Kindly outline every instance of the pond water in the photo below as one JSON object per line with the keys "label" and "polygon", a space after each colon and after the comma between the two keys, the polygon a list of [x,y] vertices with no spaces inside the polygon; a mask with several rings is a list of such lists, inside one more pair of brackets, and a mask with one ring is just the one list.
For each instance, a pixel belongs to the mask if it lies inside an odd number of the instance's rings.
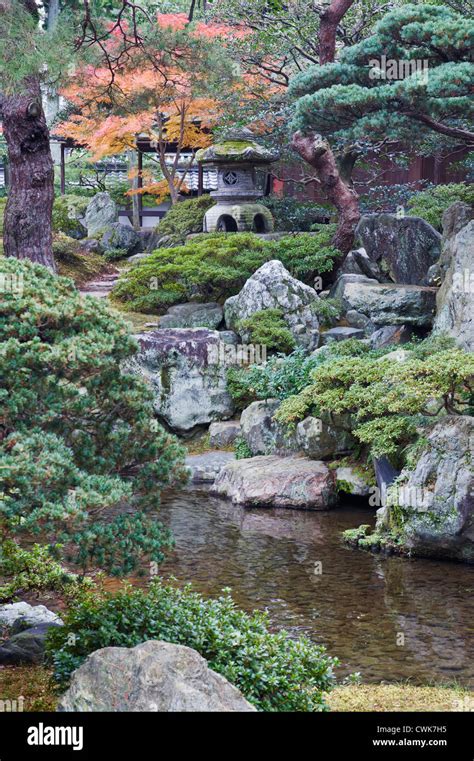
{"label": "pond water", "polygon": [[[215,596],[224,587],[231,587],[234,600],[246,610],[267,609],[273,626],[308,635],[313,641],[326,645],[329,652],[341,660],[340,675],[360,670],[364,682],[412,679],[414,683],[446,684],[455,681],[474,690],[474,567],[448,562],[383,557],[345,547],[340,537],[342,530],[374,521],[374,510],[351,506],[323,512],[239,508],[202,490],[191,490],[164,496],[159,519],[173,531],[176,547],[160,570],[163,576],[175,575],[180,582],[191,581],[197,590]],[[322,574],[316,574],[317,563],[322,563]],[[404,644],[400,644],[400,634],[404,634]]]}

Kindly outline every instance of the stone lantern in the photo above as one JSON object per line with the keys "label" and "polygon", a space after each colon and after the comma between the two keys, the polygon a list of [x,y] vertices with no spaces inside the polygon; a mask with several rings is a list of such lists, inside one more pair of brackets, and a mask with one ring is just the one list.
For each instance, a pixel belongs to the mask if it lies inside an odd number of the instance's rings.
{"label": "stone lantern", "polygon": [[217,189],[210,194],[216,200],[216,204],[207,211],[204,220],[204,232],[222,231],[224,232],[251,231],[258,233],[265,233],[273,231],[273,218],[269,210],[258,202],[264,194],[269,164],[277,160],[278,156],[257,143],[252,132],[247,129],[237,129],[228,132],[220,142],[198,151],[197,159],[200,163],[209,165],[217,170]]}

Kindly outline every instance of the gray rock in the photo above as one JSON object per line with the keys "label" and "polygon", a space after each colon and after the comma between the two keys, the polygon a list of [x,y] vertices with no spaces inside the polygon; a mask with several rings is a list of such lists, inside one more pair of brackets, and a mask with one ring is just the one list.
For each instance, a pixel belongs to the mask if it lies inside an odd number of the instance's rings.
{"label": "gray rock", "polygon": [[142,242],[141,238],[137,232],[131,227],[127,225],[115,222],[106,227],[101,239],[102,248],[107,252],[116,249],[121,249],[126,251],[129,256],[140,252]]}
{"label": "gray rock", "polygon": [[190,431],[197,426],[232,417],[234,410],[233,402],[227,388],[227,362],[222,360],[220,349],[226,346],[220,339],[219,332],[201,328],[161,329],[137,335],[140,347],[139,353],[129,362],[128,367],[142,376],[150,383],[155,395],[154,405],[157,415],[173,429],[179,432]]}
{"label": "gray rock", "polygon": [[87,234],[89,238],[93,238],[97,233],[101,233],[109,226],[118,222],[118,210],[115,203],[108,193],[102,192],[95,195],[91,200],[87,207],[84,221],[87,229]]}
{"label": "gray rock", "polygon": [[435,333],[446,333],[454,338],[459,346],[469,351],[474,351],[474,220],[465,225],[452,239],[446,239],[445,245],[450,254],[450,262],[443,281],[436,298],[436,315],[433,328]]}
{"label": "gray rock", "polygon": [[208,452],[198,455],[190,455],[186,457],[186,466],[190,469],[191,475],[191,481],[194,483],[213,483],[220,472],[228,463],[235,460],[235,454],[232,452]]}
{"label": "gray rock", "polygon": [[[472,466],[474,455],[474,418],[467,416],[445,416],[434,425],[427,437],[427,443],[413,470],[403,470],[396,484],[388,491],[387,502],[388,520],[395,511],[403,510],[402,545],[413,554],[424,557],[445,558],[474,563],[474,471]],[[376,527],[382,532],[387,523],[386,516],[380,516]]]}
{"label": "gray rock", "polygon": [[230,330],[220,330],[219,333],[220,340],[224,343],[236,346],[238,343],[238,335],[234,331]]}
{"label": "gray rock", "polygon": [[127,261],[133,264],[137,264],[138,263],[149,257],[149,254],[145,253],[139,253],[131,256],[127,258]]}
{"label": "gray rock", "polygon": [[371,485],[365,477],[361,474],[352,466],[341,466],[336,469],[336,487],[339,493],[348,494],[354,496],[369,496],[371,492]]}
{"label": "gray rock", "polygon": [[256,710],[242,695],[237,688],[230,684],[226,679],[209,668],[206,660],[191,648],[160,641],[147,641],[132,648],[108,647],[93,652],[73,674],[70,687],[60,700],[57,711],[64,712],[251,712]]}
{"label": "gray rock", "polygon": [[377,263],[370,258],[364,248],[360,248],[349,252],[338,271],[338,275],[345,274],[358,274],[382,282],[388,280],[382,273]]}
{"label": "gray rock", "polygon": [[[227,299],[224,306],[225,320],[228,327],[239,332],[237,325],[239,321],[250,317],[255,313],[262,310],[273,308],[281,309],[290,330],[297,344],[310,350],[317,347],[319,339],[319,327],[318,320],[310,306],[319,299],[315,290],[292,277],[279,260],[273,260],[264,264],[247,280],[240,293]],[[247,343],[249,338],[241,333],[242,340]]]}
{"label": "gray rock", "polygon": [[411,285],[381,284],[369,279],[354,275],[343,275],[337,281],[333,287],[331,295],[342,300],[347,310],[354,310],[366,315],[374,325],[410,325],[420,327],[430,327],[433,321],[436,298],[436,288]]}
{"label": "gray rock", "polygon": [[322,342],[326,344],[336,341],[338,342],[349,339],[360,339],[365,336],[365,332],[362,328],[348,327],[336,327],[328,330],[321,334]]}
{"label": "gray rock", "polygon": [[393,344],[404,344],[411,340],[413,333],[412,329],[408,326],[404,325],[397,326],[391,325],[382,327],[373,332],[370,337],[370,344],[372,349],[378,349]]}
{"label": "gray rock", "polygon": [[272,399],[253,402],[242,412],[240,420],[242,438],[244,439],[253,455],[263,455],[274,454],[283,455],[298,451],[295,436],[288,433],[287,427],[274,420],[273,416],[281,403],[277,400]]}
{"label": "gray rock", "polygon": [[14,635],[0,646],[0,665],[15,665],[38,664],[43,663],[45,652],[45,645],[46,637],[50,628],[58,626],[59,624],[50,622],[39,624]]}
{"label": "gray rock", "polygon": [[238,460],[226,466],[220,473],[211,489],[213,493],[231,499],[234,504],[250,507],[280,507],[297,509],[318,510],[331,508],[335,501],[335,473],[323,463],[303,457],[280,457],[272,455]]}
{"label": "gray rock", "polygon": [[219,448],[225,448],[231,446],[235,440],[241,433],[241,427],[240,422],[234,420],[228,421],[211,423],[209,428],[210,444],[212,447]]}
{"label": "gray rock", "polygon": [[101,254],[103,251],[99,240],[92,238],[86,238],[88,239],[81,240],[79,244],[81,254],[88,254],[92,253]]}
{"label": "gray rock", "polygon": [[345,315],[345,318],[348,324],[352,327],[359,328],[364,330],[365,334],[372,333],[374,329],[373,325],[367,316],[355,310],[349,309]]}
{"label": "gray rock", "polygon": [[321,460],[348,452],[357,443],[350,431],[350,421],[347,416],[339,415],[329,415],[325,413],[319,418],[309,416],[297,424],[296,438],[299,449],[303,451],[307,457],[316,460]]}
{"label": "gray rock", "polygon": [[39,605],[33,606],[25,602],[17,602],[19,603],[8,604],[0,606],[0,627],[5,626],[9,628],[20,626],[23,629],[34,627],[40,624],[47,623],[56,623],[61,624],[62,622],[59,616],[43,605]]}
{"label": "gray rock", "polygon": [[441,248],[441,236],[431,225],[421,218],[408,216],[400,218],[393,214],[382,213],[363,216],[356,227],[356,238],[365,249],[370,259],[378,264],[382,272],[390,277],[393,282],[398,283],[417,285],[426,284],[426,278],[429,267],[439,259]]}
{"label": "gray rock", "polygon": [[221,305],[214,302],[208,303],[188,303],[180,304],[170,307],[165,315],[160,318],[160,328],[182,328],[203,327],[215,329],[219,326],[223,319],[223,309]]}

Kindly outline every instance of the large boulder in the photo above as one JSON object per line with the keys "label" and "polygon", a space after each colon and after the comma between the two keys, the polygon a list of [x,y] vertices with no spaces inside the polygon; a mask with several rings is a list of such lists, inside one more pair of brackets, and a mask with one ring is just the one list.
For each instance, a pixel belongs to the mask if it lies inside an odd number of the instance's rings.
{"label": "large boulder", "polygon": [[398,283],[418,285],[426,284],[428,269],[439,260],[441,249],[441,235],[426,221],[418,217],[399,217],[395,214],[382,213],[363,216],[356,227],[356,239],[364,248],[370,259],[378,264],[382,273],[388,275],[393,282]]}
{"label": "large boulder", "polygon": [[170,307],[165,315],[160,318],[160,328],[175,328],[206,327],[210,329],[214,329],[218,328],[223,319],[223,309],[220,304],[213,302],[207,303],[188,303],[180,304]]}
{"label": "large boulder", "polygon": [[142,240],[140,235],[130,226],[117,222],[113,222],[106,227],[102,235],[101,244],[103,249],[106,253],[113,250],[120,249],[126,251],[128,255],[133,255],[138,253],[142,247]]}
{"label": "large boulder", "polygon": [[275,421],[273,417],[280,404],[280,400],[270,399],[251,403],[242,413],[240,419],[241,435],[253,455],[261,455],[276,454],[283,455],[298,451],[295,436],[288,433],[287,427]]}
{"label": "large boulder", "polygon": [[154,407],[157,414],[167,425],[177,432],[187,432],[198,426],[232,417],[234,410],[233,402],[227,388],[227,373],[228,363],[222,360],[221,348],[228,346],[220,341],[220,334],[216,331],[200,328],[190,329],[161,329],[137,335],[141,350],[130,363],[129,368],[140,374],[150,383],[155,395]]}
{"label": "large boulder", "polygon": [[350,420],[348,416],[323,413],[320,418],[309,416],[297,424],[296,437],[298,447],[308,457],[315,460],[322,460],[349,452],[358,443],[350,431]]}
{"label": "large boulder", "polygon": [[235,461],[235,454],[232,452],[215,452],[210,451],[202,454],[190,455],[186,458],[186,465],[189,469],[192,483],[202,484],[209,483],[213,483],[223,468],[230,462]]}
{"label": "large boulder", "polygon": [[381,284],[372,279],[354,275],[342,275],[336,282],[331,291],[331,296],[342,299],[346,309],[351,310],[364,314],[375,326],[398,325],[408,325],[418,327],[430,327],[433,323],[436,300],[436,288],[411,285],[402,285],[389,283]]}
{"label": "large boulder", "polygon": [[234,504],[249,507],[277,507],[310,510],[321,510],[330,508],[336,501],[335,484],[335,473],[322,462],[316,461],[303,457],[280,457],[272,455],[238,460],[226,466],[220,473],[211,489],[216,494],[231,499]]}
{"label": "large boulder", "polygon": [[[445,239],[443,257],[449,252],[449,263],[446,268],[443,281],[436,298],[436,315],[433,328],[435,333],[447,333],[455,339],[458,345],[469,351],[474,351],[474,219],[457,231],[451,238]],[[454,230],[458,230],[455,221],[451,219]]]}
{"label": "large boulder", "polygon": [[61,698],[57,710],[61,712],[251,712],[256,710],[242,695],[237,688],[230,684],[226,679],[209,668],[205,659],[191,648],[160,641],[147,641],[132,648],[108,647],[96,651],[74,672],[69,689]]}
{"label": "large boulder", "polygon": [[435,424],[428,435],[426,446],[419,456],[415,468],[403,470],[387,497],[387,506],[378,511],[377,528],[382,532],[393,521],[397,522],[396,516],[402,511],[401,539],[403,547],[412,554],[425,557],[446,558],[474,563],[474,418],[467,416],[445,416]]}
{"label": "large boulder", "polygon": [[30,628],[45,623],[56,623],[61,624],[62,622],[58,615],[43,605],[38,605],[34,606],[24,602],[8,604],[0,606],[0,628],[4,626],[10,628],[14,628],[17,630]]}
{"label": "large boulder", "polygon": [[49,622],[51,623],[42,623],[14,635],[0,646],[0,666],[17,665],[41,664],[44,660],[46,639],[49,629],[61,624]]}
{"label": "large boulder", "polygon": [[231,446],[234,442],[241,434],[241,426],[239,421],[232,420],[230,421],[226,421],[211,423],[209,430],[209,438],[210,446],[219,449],[225,448]]}
{"label": "large boulder", "polygon": [[[237,322],[250,317],[255,313],[267,309],[274,308],[281,309],[296,343],[310,350],[317,347],[319,340],[319,326],[317,318],[311,307],[319,298],[315,290],[291,276],[280,261],[272,260],[264,264],[247,280],[240,293],[227,299],[224,306],[225,320],[228,328],[238,331]],[[245,342],[246,337],[242,336]]]}
{"label": "large boulder", "polygon": [[102,192],[95,195],[91,200],[86,210],[84,222],[87,229],[87,234],[89,238],[94,238],[98,233],[102,234],[105,229],[114,223],[118,222],[118,210],[116,204],[107,192]]}

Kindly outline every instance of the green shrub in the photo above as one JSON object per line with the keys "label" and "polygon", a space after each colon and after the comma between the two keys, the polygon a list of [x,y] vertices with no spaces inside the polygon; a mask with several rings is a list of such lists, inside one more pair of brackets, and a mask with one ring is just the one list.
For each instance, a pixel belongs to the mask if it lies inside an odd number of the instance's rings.
{"label": "green shrub", "polygon": [[210,668],[221,674],[239,689],[250,702],[262,711],[327,711],[323,695],[334,684],[333,669],[338,661],[326,655],[324,648],[314,644],[304,637],[293,639],[285,632],[269,633],[267,616],[259,611],[249,615],[238,609],[227,592],[217,599],[205,599],[187,587],[180,589],[165,585],[159,580],[153,580],[149,593],[139,589],[123,591],[113,596],[87,595],[83,602],[70,608],[65,618],[65,625],[50,634],[48,647],[54,664],[55,678],[61,686],[66,686],[71,674],[92,651],[109,646],[132,647],[146,640],[161,640],[190,647],[198,651],[208,662]]}
{"label": "green shrub", "polygon": [[5,210],[7,201],[6,197],[2,198],[0,198],[0,236],[4,235],[3,234],[3,227]]}
{"label": "green shrub", "polygon": [[342,316],[344,312],[344,308],[342,300],[334,298],[328,298],[326,299],[320,299],[314,302],[311,306],[312,311],[316,314],[319,319],[320,324],[324,327],[332,327]]}
{"label": "green shrub", "polygon": [[330,361],[334,358],[342,356],[356,356],[370,353],[373,357],[380,356],[381,352],[370,352],[368,346],[354,339],[325,346],[315,355],[309,355],[302,347],[298,347],[288,356],[273,356],[263,365],[252,365],[248,368],[230,368],[227,372],[227,383],[229,391],[237,407],[241,409],[249,405],[253,401],[274,398],[282,400],[300,393],[307,386],[311,383],[312,371],[324,362]]}
{"label": "green shrub", "polygon": [[249,458],[253,456],[253,454],[245,439],[241,437],[237,437],[234,442],[234,451],[236,460]]}
{"label": "green shrub", "polygon": [[275,231],[292,232],[309,232],[315,223],[321,223],[323,219],[329,216],[328,210],[311,202],[303,202],[291,197],[268,196],[262,199],[261,203],[267,207],[271,212],[273,216],[275,225]]}
{"label": "green shrub", "polygon": [[282,310],[278,309],[266,309],[254,313],[252,316],[237,323],[237,330],[241,335],[245,335],[245,342],[250,343],[264,345],[271,351],[277,351],[287,354],[295,347],[295,341],[293,336],[289,329]]}
{"label": "green shrub", "polygon": [[5,540],[0,547],[0,577],[5,579],[5,583],[0,584],[0,604],[16,601],[20,596],[24,596],[28,591],[41,592],[57,592],[66,597],[72,597],[80,590],[90,588],[91,583],[89,579],[80,580],[78,576],[67,571],[52,555],[49,547],[35,543],[29,549],[22,548],[15,542],[11,540]]}
{"label": "green shrub", "polygon": [[[142,550],[159,561],[162,547],[170,544],[167,533],[158,531],[159,524],[146,518],[145,511],[158,505],[160,489],[183,477],[182,459],[185,454],[174,439],[155,423],[152,393],[141,379],[124,370],[124,362],[134,355],[138,347],[125,321],[98,299],[80,296],[71,280],[56,276],[40,265],[11,258],[0,260],[0,273],[13,287],[0,293],[0,359],[4,376],[0,393],[2,410],[0,534],[34,533],[54,543],[74,541],[69,557],[84,569],[89,561],[99,561],[111,573],[128,572],[138,565]],[[110,518],[108,512],[126,502],[132,511],[129,520]]]}
{"label": "green shrub", "polygon": [[170,236],[172,245],[178,245],[184,242],[187,235],[195,233],[201,233],[203,230],[203,222],[205,214],[208,209],[217,203],[208,193],[201,196],[179,202],[171,207],[164,218],[159,224],[156,229],[159,235]]}
{"label": "green shrub", "polygon": [[78,195],[69,194],[71,195],[57,196],[54,201],[52,216],[53,232],[63,233],[71,237],[85,237],[86,233],[85,227],[79,222],[79,218],[84,217],[90,198]]}
{"label": "green shrub", "polygon": [[107,250],[104,254],[104,259],[107,261],[115,261],[123,259],[129,256],[129,253],[127,249],[119,248],[113,248]]}
{"label": "green shrub", "polygon": [[424,219],[438,230],[442,230],[442,216],[445,210],[456,201],[462,201],[472,206],[474,205],[474,186],[461,183],[457,184],[453,183],[452,184],[438,185],[427,190],[419,192],[412,196],[408,203],[408,211],[410,215],[418,216]]}
{"label": "green shrub", "polygon": [[325,231],[319,236],[290,236],[279,241],[268,242],[251,233],[217,233],[198,236],[186,245],[169,249],[159,249],[122,276],[113,291],[114,298],[126,303],[135,311],[163,313],[171,305],[185,301],[222,301],[239,292],[249,277],[264,263],[278,258],[293,275],[307,282],[312,282],[316,273],[324,273],[331,269],[336,250],[326,245],[329,233]]}
{"label": "green shrub", "polygon": [[275,416],[282,423],[293,424],[310,414],[320,414],[326,412],[351,415],[354,422],[354,434],[364,444],[370,445],[373,456],[390,455],[399,457],[403,449],[414,442],[420,427],[437,413],[443,411],[449,414],[462,413],[468,408],[474,374],[474,357],[458,348],[433,352],[423,360],[414,355],[400,363],[370,353],[366,356],[348,356],[321,363],[312,373],[312,382],[299,393],[283,401]]}

